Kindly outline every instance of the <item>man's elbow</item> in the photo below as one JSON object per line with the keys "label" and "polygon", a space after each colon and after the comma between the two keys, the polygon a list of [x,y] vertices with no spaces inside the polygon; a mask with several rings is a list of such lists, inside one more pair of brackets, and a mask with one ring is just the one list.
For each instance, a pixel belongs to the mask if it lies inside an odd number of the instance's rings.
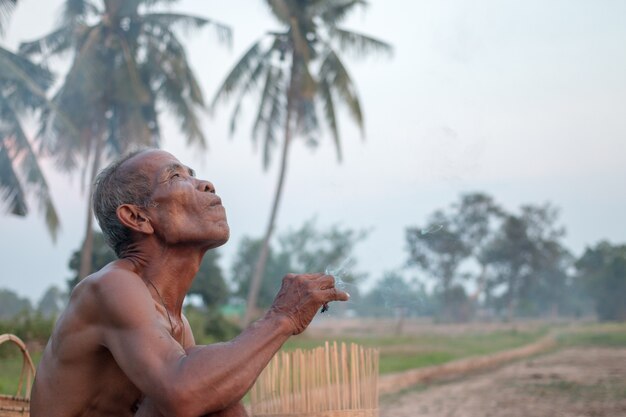
{"label": "man's elbow", "polygon": [[163,416],[182,417],[199,417],[202,413],[196,413],[197,408],[190,399],[188,394],[184,390],[176,386],[171,386],[163,395],[158,398],[155,398],[155,402],[159,410]]}
{"label": "man's elbow", "polygon": [[238,401],[239,397],[235,400],[230,396],[218,389],[212,388],[207,388],[205,392],[201,394],[195,390],[185,387],[184,384],[176,384],[176,387],[171,388],[161,401],[160,408],[164,416],[187,417],[197,417],[203,415],[222,411]]}

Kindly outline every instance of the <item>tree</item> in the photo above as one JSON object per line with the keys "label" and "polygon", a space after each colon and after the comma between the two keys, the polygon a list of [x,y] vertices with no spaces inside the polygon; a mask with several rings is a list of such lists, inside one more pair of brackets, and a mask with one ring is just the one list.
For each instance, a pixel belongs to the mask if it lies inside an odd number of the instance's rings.
{"label": "tree", "polygon": [[409,253],[408,266],[416,267],[437,281],[438,291],[441,295],[444,308],[443,315],[448,315],[444,309],[448,308],[450,312],[454,306],[453,287],[468,276],[459,272],[459,268],[462,262],[472,253],[472,249],[467,240],[463,238],[463,232],[454,221],[454,217],[438,209],[432,214],[424,227],[411,227],[406,229],[406,240]]}
{"label": "tree", "polygon": [[[489,195],[475,192],[461,196],[460,201],[451,205],[448,210],[437,210],[430,217],[424,226],[407,228],[406,235],[409,258],[407,264],[416,267],[437,280],[438,285],[434,291],[441,298],[443,319],[467,319],[464,315],[470,313],[481,292],[485,294],[484,303],[498,310],[508,309],[509,319],[515,313],[532,315],[556,313],[575,306],[567,303],[566,295],[575,292],[567,272],[572,262],[571,256],[561,242],[565,232],[558,224],[558,210],[549,204],[539,206],[531,205],[522,206],[519,214],[506,213]],[[469,296],[464,284],[474,277],[476,291]]]}
{"label": "tree", "polygon": [[[45,68],[30,61],[24,57],[13,53],[0,46],[0,201],[12,215],[25,216],[29,212],[27,198],[28,194],[33,194],[36,199],[39,209],[44,215],[48,230],[54,240],[58,232],[60,222],[50,194],[48,185],[31,142],[22,125],[21,116],[46,109],[49,104],[45,91],[52,85],[53,79],[52,74]],[[3,34],[5,23],[16,2],[15,0],[2,0],[0,4],[0,34]]]}
{"label": "tree", "polygon": [[475,192],[462,195],[459,202],[452,206],[453,212],[449,217],[454,224],[456,230],[465,246],[469,251],[469,257],[478,264],[478,272],[475,279],[476,285],[476,289],[471,297],[473,300],[477,300],[480,295],[485,289],[486,285],[487,263],[483,257],[484,250],[486,245],[495,232],[503,216],[503,211],[490,195],[483,193]]}
{"label": "tree", "polygon": [[415,288],[405,281],[403,277],[396,271],[388,271],[383,276],[370,291],[364,299],[364,304],[373,309],[377,310],[378,314],[385,316],[393,316],[397,318],[395,332],[396,336],[402,334],[404,320],[407,316],[416,314],[420,308],[420,296]]}
{"label": "tree", "polygon": [[[102,163],[133,148],[144,146],[158,146],[160,139],[159,115],[160,106],[164,106],[174,115],[189,143],[203,147],[206,141],[198,121],[197,110],[204,106],[203,96],[195,76],[189,65],[184,47],[177,35],[178,29],[195,29],[210,25],[216,27],[220,40],[230,40],[230,31],[227,27],[201,17],[159,11],[155,6],[172,3],[176,0],[102,0],[102,7],[90,0],[66,0],[60,25],[49,34],[38,40],[21,44],[21,53],[45,59],[71,51],[73,55],[72,63],[63,83],[52,99],[57,111],[43,112],[41,133],[43,147],[54,156],[60,167],[72,173],[82,164],[83,173],[90,172],[89,179],[91,185]],[[86,276],[92,268],[89,263],[93,246],[92,211],[88,203],[86,231],[79,271],[79,278]],[[70,135],[58,114],[65,114],[76,130]]]}
{"label": "tree", "polygon": [[626,320],[626,304],[623,299],[626,292],[626,245],[613,245],[608,242],[604,241],[599,243],[594,247],[588,247],[580,258],[576,261],[577,274],[593,300],[598,317],[602,320]]}
{"label": "tree", "polygon": [[185,313],[194,331],[195,338],[207,342],[212,342],[230,340],[241,331],[235,324],[225,318],[220,310],[229,298],[230,293],[223,276],[222,270],[218,263],[219,253],[216,249],[208,251],[204,256],[200,268],[193,281],[189,293],[201,297],[203,304],[201,308],[190,304],[186,306]]}
{"label": "tree", "polygon": [[[95,232],[93,236],[93,246],[91,252],[91,257],[90,261],[91,269],[87,272],[90,274],[100,269],[117,258],[114,252],[108,245],[105,240],[104,235],[100,232]],[[68,263],[68,267],[73,273],[73,277],[67,280],[68,288],[69,294],[80,281],[80,274],[81,260],[83,257],[82,251],[85,249],[82,247],[73,252]]]}
{"label": "tree", "polygon": [[45,318],[56,318],[63,309],[67,301],[67,294],[61,291],[58,287],[53,285],[48,288],[42,297],[38,304],[37,308],[37,312]]}
{"label": "tree", "polygon": [[209,309],[215,309],[226,301],[229,295],[229,291],[226,285],[221,269],[218,264],[219,254],[215,249],[207,252],[203,258],[199,270],[192,283],[189,294],[194,294],[200,296],[205,307]]}
{"label": "tree", "polygon": [[[237,252],[231,266],[231,275],[233,282],[237,287],[235,294],[240,297],[245,298],[249,294],[251,279],[254,274],[254,265],[258,259],[262,244],[262,240],[248,237],[244,237],[239,244]],[[275,253],[276,251],[270,246],[267,259],[264,265],[264,271],[258,291],[257,300],[257,305],[262,308],[266,308],[271,304],[281,285],[281,281],[276,278],[281,278],[287,273],[291,271],[289,260],[286,256]]]}
{"label": "tree", "polygon": [[229,99],[233,94],[237,97],[231,120],[231,133],[235,131],[243,100],[254,91],[260,91],[257,114],[252,129],[252,136],[255,143],[259,134],[263,137],[263,165],[265,169],[269,166],[273,152],[279,141],[278,130],[282,129],[280,168],[275,192],[267,225],[253,274],[248,298],[246,323],[250,321],[255,309],[269,251],[283,189],[292,140],[296,137],[304,137],[309,145],[317,145],[319,141],[320,124],[319,107],[333,137],[338,160],[342,158],[340,135],[336,111],[338,103],[346,105],[354,121],[363,133],[364,129],[361,107],[354,83],[340,57],[339,52],[352,52],[360,56],[375,52],[391,52],[391,47],[386,43],[365,35],[344,29],[339,26],[348,14],[357,7],[367,5],[364,0],[267,0],[271,12],[283,27],[281,31],[268,33],[252,45],[230,72],[216,93],[212,107]]}
{"label": "tree", "polygon": [[[262,308],[270,305],[279,289],[281,282],[278,278],[282,278],[285,274],[296,271],[323,271],[332,269],[343,263],[344,270],[341,279],[350,286],[351,295],[357,296],[357,287],[349,284],[365,278],[365,274],[355,271],[356,264],[351,255],[357,243],[364,239],[367,235],[367,231],[356,231],[334,225],[325,230],[317,230],[315,220],[309,220],[297,229],[291,229],[282,234],[278,238],[277,248],[270,247],[267,260],[259,291],[258,303]],[[248,294],[252,275],[252,269],[258,256],[262,243],[260,239],[243,238],[232,265],[232,281],[238,285],[237,294],[243,297]]]}
{"label": "tree", "polygon": [[544,306],[550,306],[552,310],[558,309],[560,296],[564,291],[567,276],[566,272],[571,263],[571,258],[561,242],[566,230],[557,225],[558,210],[549,204],[541,206],[526,205],[522,206],[520,215],[507,214],[500,228],[487,245],[482,255],[485,262],[489,264],[490,272],[487,285],[491,300],[497,309],[506,309],[510,319],[516,311],[526,314],[536,314],[545,310]]}
{"label": "tree", "polygon": [[12,291],[7,289],[0,289],[0,319],[4,320],[11,319],[23,312],[30,312],[32,308],[30,301],[26,298],[19,297],[19,295]]}
{"label": "tree", "polygon": [[[463,283],[475,276],[477,289],[472,299],[476,300],[485,286],[486,264],[481,255],[485,243],[493,232],[494,224],[502,211],[490,196],[483,193],[476,192],[462,195],[459,202],[452,204],[448,210],[435,210],[423,227],[411,227],[406,229],[406,240],[409,253],[408,266],[417,268],[438,281],[434,292],[438,302],[438,316],[444,320],[467,320],[471,310]],[[469,262],[474,264],[479,268],[463,267]]]}
{"label": "tree", "polygon": [[292,271],[332,271],[340,267],[344,271],[343,278],[350,282],[360,279],[364,279],[365,275],[355,271],[356,262],[351,256],[357,244],[366,238],[369,232],[365,230],[356,230],[348,228],[343,228],[338,225],[333,225],[326,229],[320,230],[317,225],[316,218],[304,222],[298,229],[288,229],[278,237],[278,245],[280,249],[280,253],[289,259],[289,265]]}

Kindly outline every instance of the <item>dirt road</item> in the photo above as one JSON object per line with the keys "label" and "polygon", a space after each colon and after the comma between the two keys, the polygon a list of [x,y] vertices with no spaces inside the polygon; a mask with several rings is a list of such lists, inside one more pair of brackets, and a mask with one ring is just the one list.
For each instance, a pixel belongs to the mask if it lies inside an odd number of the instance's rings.
{"label": "dirt road", "polygon": [[463,379],[415,389],[381,399],[380,417],[626,417],[626,349],[610,348],[572,348],[517,362],[483,374],[467,377]]}

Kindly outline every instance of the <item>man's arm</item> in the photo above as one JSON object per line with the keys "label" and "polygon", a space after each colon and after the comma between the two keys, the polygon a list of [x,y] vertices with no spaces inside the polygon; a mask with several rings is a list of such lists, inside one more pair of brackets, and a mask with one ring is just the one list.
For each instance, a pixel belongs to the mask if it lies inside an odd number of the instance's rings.
{"label": "man's arm", "polygon": [[[207,415],[204,417],[249,417],[246,409],[241,401],[239,401],[222,410]],[[157,408],[155,402],[150,398],[144,398],[141,402],[139,408],[134,417],[164,417]],[[188,321],[184,314],[183,317],[185,337],[184,338],[184,349],[186,350],[196,345],[194,336]]]}
{"label": "man's arm", "polygon": [[163,415],[198,416],[225,409],[238,402],[249,389],[265,366],[290,335],[302,332],[310,322],[323,303],[336,300],[347,300],[347,294],[335,290],[332,277],[319,274],[286,276],[280,291],[272,307],[264,317],[250,326],[230,342],[184,349],[173,339],[156,315],[154,302],[145,285],[136,275],[121,270],[110,273],[99,282],[94,290],[96,298],[102,305],[102,344],[108,348],[121,368],[131,380],[154,404]]}

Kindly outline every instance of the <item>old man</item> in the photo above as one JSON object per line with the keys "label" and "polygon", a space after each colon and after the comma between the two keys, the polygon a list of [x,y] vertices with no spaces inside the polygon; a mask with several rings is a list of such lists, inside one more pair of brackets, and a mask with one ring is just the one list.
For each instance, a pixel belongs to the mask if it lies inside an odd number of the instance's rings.
{"label": "old man", "polygon": [[321,306],[330,301],[347,300],[349,295],[336,289],[332,276],[320,274],[291,274],[284,277],[281,288],[268,312],[230,342],[202,346],[196,345],[189,325],[182,311],[183,301],[206,251],[222,245],[229,239],[229,229],[224,208],[212,183],[196,178],[193,171],[167,152],[156,150],[145,150],[131,154],[107,167],[97,178],[93,197],[94,211],[105,237],[119,258],[85,279],[72,292],[68,306],[58,321],[41,360],[32,392],[31,417],[116,416],[163,416],[194,417],[210,414],[225,416],[246,416],[240,401],[271,358],[289,337],[304,331]]}

